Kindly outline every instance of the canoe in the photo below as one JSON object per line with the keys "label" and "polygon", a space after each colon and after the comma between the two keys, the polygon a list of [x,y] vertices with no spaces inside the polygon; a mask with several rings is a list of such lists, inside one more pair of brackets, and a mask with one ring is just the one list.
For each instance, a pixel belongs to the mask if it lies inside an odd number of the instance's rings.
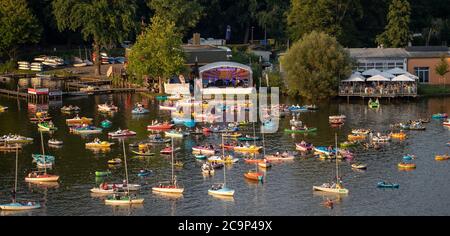
{"label": "canoe", "polygon": [[399,168],[404,169],[414,169],[416,168],[416,164],[412,163],[402,163],[404,162],[398,164],[398,166]]}
{"label": "canoe", "polygon": [[355,169],[365,169],[363,170],[367,169],[367,165],[361,164],[352,164],[351,167]]}
{"label": "canoe", "polygon": [[297,130],[285,129],[284,131],[287,133],[305,133],[316,132],[317,130],[317,128],[310,128],[306,129],[301,129]]}
{"label": "canoe", "polygon": [[436,161],[439,161],[450,160],[450,156],[448,155],[436,155],[435,158]]}
{"label": "canoe", "polygon": [[387,183],[383,181],[382,182],[378,182],[377,187],[380,188],[399,188],[399,184],[389,183]]}
{"label": "canoe", "polygon": [[26,203],[22,203],[14,202],[16,203],[2,204],[0,205],[0,209],[4,211],[23,211],[36,209],[41,208],[41,205],[38,203],[30,203],[32,202]]}
{"label": "canoe", "polygon": [[86,148],[111,148],[109,147],[115,143],[105,142],[107,141],[103,141],[99,143],[95,142],[87,143],[85,145]]}
{"label": "canoe", "polygon": [[152,191],[164,193],[178,194],[182,194],[184,192],[184,188],[182,188],[172,185],[166,185],[168,186],[164,186],[152,187]]}
{"label": "canoe", "polygon": [[253,171],[248,171],[250,172],[244,173],[244,177],[249,180],[257,181],[261,181],[262,183],[264,175],[261,173]]}
{"label": "canoe", "polygon": [[313,186],[313,190],[316,191],[321,191],[331,193],[344,194],[348,194],[349,192],[349,190],[344,188],[335,188],[327,187],[317,186]]}
{"label": "canoe", "polygon": [[147,126],[147,130],[168,130],[173,128],[174,126],[174,124],[164,123],[165,124],[149,125]]}
{"label": "canoe", "polygon": [[143,204],[144,200],[143,198],[138,198],[134,199],[126,196],[122,196],[118,198],[115,198],[113,197],[105,199],[105,204],[110,205],[121,205],[138,204]]}
{"label": "canoe", "polygon": [[155,153],[147,152],[143,152],[132,150],[132,154],[133,153],[139,156],[151,156],[155,155]]}
{"label": "canoe", "polygon": [[259,146],[255,146],[251,145],[253,146],[243,147],[236,146],[232,149],[234,149],[234,151],[239,152],[258,152],[263,148]]}
{"label": "canoe", "polygon": [[111,172],[109,171],[96,171],[95,174],[96,177],[103,177],[111,175]]}

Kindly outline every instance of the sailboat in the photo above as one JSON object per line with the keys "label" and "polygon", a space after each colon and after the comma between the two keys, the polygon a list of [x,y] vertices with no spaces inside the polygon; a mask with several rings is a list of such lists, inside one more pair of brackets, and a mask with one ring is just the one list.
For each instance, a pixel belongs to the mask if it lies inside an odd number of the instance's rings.
{"label": "sailboat", "polygon": [[[214,184],[208,191],[209,194],[219,196],[227,196],[232,197],[234,194],[235,192],[236,191],[227,187],[226,186],[226,168],[224,168],[224,182],[219,184]],[[224,138],[222,134],[222,154],[225,159],[225,154],[224,147],[223,142],[224,144]]]}
{"label": "sailboat", "polygon": [[[167,183],[160,183],[159,186],[156,186],[151,189],[155,192],[164,193],[177,194],[181,194],[184,192],[184,188],[178,186],[176,179],[176,176],[174,176],[174,151],[172,151],[171,153],[172,161],[171,159],[172,169],[172,174],[171,181],[168,181],[168,185]],[[174,150],[173,137],[171,139],[171,146],[172,150]]]}
{"label": "sailboat", "polygon": [[[333,184],[327,183],[322,184],[324,185],[318,186],[313,186],[313,190],[316,191],[321,191],[331,193],[344,194],[348,194],[349,192],[349,190],[343,187],[342,182],[339,178],[339,172],[338,159],[337,157],[335,158],[336,162],[336,183],[331,183]],[[336,150],[336,155],[339,153],[337,143],[337,134],[335,134]]]}
{"label": "sailboat", "polygon": [[[25,181],[30,182],[57,182],[60,176],[56,175],[52,175],[47,173],[47,160],[51,156],[46,156],[45,153],[42,130],[40,133],[41,137],[42,156],[43,163],[40,164],[44,167],[44,172],[40,171],[33,171],[26,176],[28,177],[25,177]],[[39,167],[39,162],[38,165]]]}
{"label": "sailboat", "polygon": [[24,203],[16,202],[17,182],[18,162],[18,151],[19,149],[17,147],[16,152],[16,160],[15,179],[15,183],[13,193],[13,198],[11,203],[5,204],[0,204],[0,209],[4,211],[22,211],[36,209],[40,208],[42,206],[38,203],[34,202],[30,202]]}
{"label": "sailboat", "polygon": [[137,204],[141,204],[145,201],[144,200],[143,198],[138,198],[131,196],[130,195],[130,189],[128,176],[127,165],[127,160],[125,148],[125,141],[123,141],[123,149],[125,168],[126,179],[126,183],[127,187],[123,186],[127,190],[125,195],[114,194],[106,199],[105,200],[105,204],[110,205],[126,205]]}
{"label": "sailboat", "polygon": [[[258,161],[256,161],[255,164],[255,168],[254,170],[250,170],[244,174],[244,177],[249,180],[258,181],[263,182],[264,174],[258,171]],[[253,128],[255,134],[255,129],[254,124],[253,122]],[[256,147],[256,141],[254,141],[255,145]],[[254,154],[255,159],[256,158],[256,154]],[[264,144],[263,146],[263,151],[264,149]],[[264,141],[264,137],[263,135],[263,139]]]}

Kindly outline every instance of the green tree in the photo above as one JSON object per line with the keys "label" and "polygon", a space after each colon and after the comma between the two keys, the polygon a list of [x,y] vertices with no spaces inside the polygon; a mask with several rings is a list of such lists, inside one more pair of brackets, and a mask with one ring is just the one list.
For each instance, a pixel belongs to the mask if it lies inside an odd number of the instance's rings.
{"label": "green tree", "polygon": [[299,95],[314,102],[318,100],[324,99],[337,94],[339,81],[346,78],[351,74],[352,66],[351,60],[347,51],[339,44],[335,38],[330,36],[325,33],[313,31],[313,32],[305,36],[293,45],[282,59],[282,63],[288,89],[288,93],[292,95]]}
{"label": "green tree", "polygon": [[42,30],[35,16],[33,15],[28,6],[27,1],[23,0],[0,0],[0,55],[6,55],[11,59],[15,59],[18,47],[28,43],[35,43],[39,42]]}
{"label": "green tree", "polygon": [[184,34],[190,29],[196,26],[199,20],[203,14],[203,7],[195,0],[169,0],[171,1],[163,0],[148,0],[147,3],[149,7],[153,10],[156,15],[169,21],[174,22],[179,31]]}
{"label": "green tree", "polygon": [[403,47],[407,46],[410,39],[411,39],[409,29],[411,9],[410,5],[408,0],[392,0],[392,1],[389,7],[389,12],[387,18],[388,22],[383,33],[377,36],[376,41],[379,45],[383,45],[385,47]]}
{"label": "green tree", "polygon": [[182,40],[180,33],[176,30],[175,23],[162,18],[155,14],[151,21],[151,25],[145,30],[144,34],[139,36],[129,55],[129,60],[128,71],[136,78],[136,82],[143,83],[146,76],[153,78],[157,78],[159,82],[159,90],[162,91],[162,83],[164,79],[167,79],[171,76],[179,73],[183,70],[185,62],[184,54],[181,48]]}
{"label": "green tree", "polygon": [[444,55],[442,55],[440,61],[438,65],[436,65],[435,70],[436,74],[438,74],[442,79],[444,83],[444,87],[445,85],[445,81],[444,81],[446,78],[446,74],[450,72],[449,70],[449,66],[447,61],[447,57]]}
{"label": "green tree", "polygon": [[257,17],[258,25],[267,32],[267,37],[270,38],[274,37],[281,38],[285,38],[286,24],[286,19],[284,16],[285,12],[289,9],[289,0],[266,0],[262,1],[258,1],[259,5],[256,16]]}
{"label": "green tree", "polygon": [[300,39],[304,35],[309,33],[315,30],[327,33],[339,39],[344,36],[344,28],[354,27],[354,19],[359,19],[362,15],[361,5],[359,1],[351,0],[291,0],[291,7],[287,14],[287,21],[290,37],[293,41]]}
{"label": "green tree", "polygon": [[53,10],[57,23],[58,29],[61,31],[68,29],[75,31],[80,30],[85,40],[92,40],[96,56],[95,65],[96,65],[95,74],[100,76],[101,72],[100,48],[104,47],[109,48],[113,47],[117,44],[126,40],[130,33],[134,32],[136,28],[135,14],[136,10],[136,5],[134,0],[54,0],[53,5]]}

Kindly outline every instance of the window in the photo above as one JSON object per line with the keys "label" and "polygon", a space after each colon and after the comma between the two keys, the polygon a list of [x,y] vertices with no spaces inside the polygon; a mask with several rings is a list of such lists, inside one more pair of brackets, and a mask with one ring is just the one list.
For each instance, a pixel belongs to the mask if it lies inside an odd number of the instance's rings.
{"label": "window", "polygon": [[422,83],[428,83],[429,81],[429,67],[414,67],[415,75],[419,77],[419,82]]}

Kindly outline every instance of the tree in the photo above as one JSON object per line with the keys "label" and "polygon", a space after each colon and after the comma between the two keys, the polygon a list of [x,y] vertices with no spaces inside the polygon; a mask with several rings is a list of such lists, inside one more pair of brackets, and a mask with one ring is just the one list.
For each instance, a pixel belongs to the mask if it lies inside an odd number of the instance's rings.
{"label": "tree", "polygon": [[162,18],[155,14],[151,21],[151,25],[145,30],[144,34],[139,36],[129,55],[129,61],[128,70],[136,79],[137,83],[143,83],[145,77],[158,78],[159,84],[159,91],[162,91],[162,81],[173,75],[180,73],[183,69],[185,61],[184,54],[181,48],[182,40],[181,36],[177,30],[176,31],[175,23]]}
{"label": "tree", "polygon": [[447,61],[447,57],[444,55],[442,55],[440,61],[438,65],[436,65],[435,70],[436,74],[438,74],[442,79],[444,83],[444,87],[445,85],[445,78],[446,74],[450,72],[449,70],[449,66]]}
{"label": "tree", "polygon": [[387,18],[388,22],[383,33],[377,36],[376,41],[379,45],[383,45],[385,47],[403,47],[407,46],[410,39],[411,39],[409,29],[411,9],[410,5],[408,0],[392,0],[392,1],[389,7],[389,12]]}
{"label": "tree", "polygon": [[287,14],[288,32],[289,30],[290,38],[295,41],[299,39],[304,35],[309,33],[315,30],[324,32],[339,39],[344,36],[345,36],[344,31],[347,27],[354,27],[354,19],[359,19],[362,15],[361,5],[359,1],[351,0],[291,0],[291,7]]}
{"label": "tree", "polygon": [[17,50],[20,46],[29,43],[35,43],[39,42],[42,30],[42,29],[37,20],[28,7],[27,1],[23,0],[0,0],[0,55],[6,55],[11,59],[15,59]]}
{"label": "tree", "polygon": [[259,26],[266,31],[266,33],[270,35],[270,37],[284,38],[286,29],[286,19],[284,16],[285,12],[289,9],[289,0],[266,0],[262,1],[258,1],[259,6],[256,15]]}
{"label": "tree", "polygon": [[350,76],[352,69],[351,60],[348,52],[338,43],[336,39],[322,32],[313,31],[312,33],[306,35],[300,40],[296,42],[282,59],[282,65],[285,72],[286,82],[289,94],[294,95],[299,95],[314,102],[318,100],[324,99],[337,94],[339,81]]}
{"label": "tree", "polygon": [[171,1],[163,0],[148,0],[147,3],[149,7],[153,10],[156,15],[169,21],[174,22],[178,30],[183,34],[187,33],[188,30],[196,26],[199,20],[203,14],[203,7],[195,0],[169,0]]}
{"label": "tree", "polygon": [[110,48],[127,39],[130,33],[135,31],[136,27],[136,22],[134,18],[136,10],[135,0],[54,0],[53,5],[53,10],[57,23],[58,29],[61,31],[68,29],[75,31],[80,30],[85,40],[92,40],[96,57],[95,63],[96,67],[95,74],[100,76],[101,70],[100,49],[103,47]]}

